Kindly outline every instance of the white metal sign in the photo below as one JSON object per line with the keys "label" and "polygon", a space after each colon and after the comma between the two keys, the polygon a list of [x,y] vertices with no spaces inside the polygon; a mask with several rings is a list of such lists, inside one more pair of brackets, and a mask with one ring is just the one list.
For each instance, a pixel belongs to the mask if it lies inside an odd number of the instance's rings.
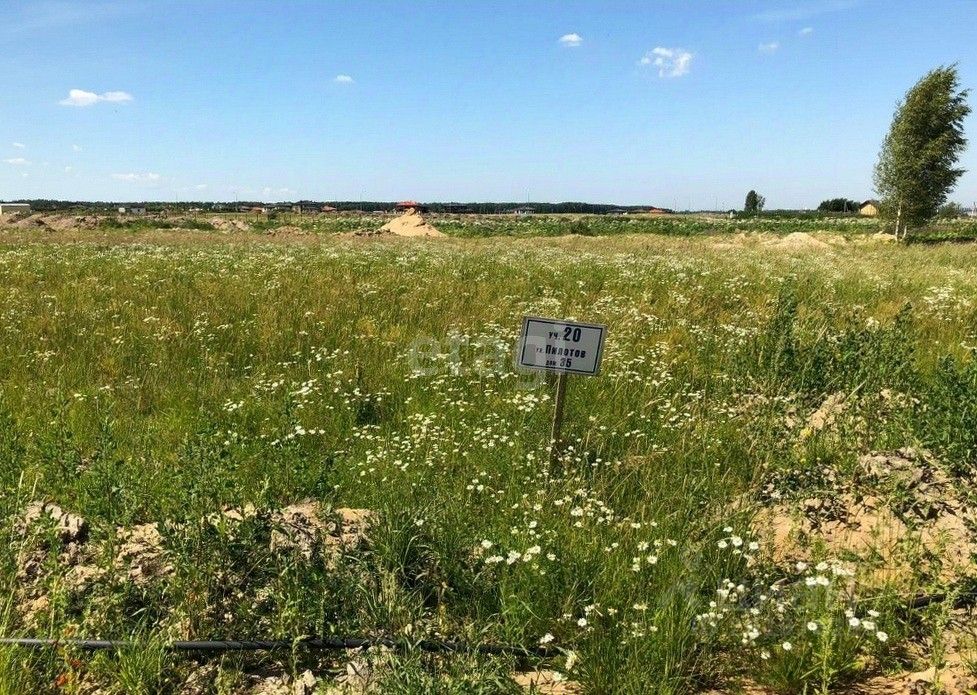
{"label": "white metal sign", "polygon": [[516,365],[521,368],[571,374],[596,375],[599,371],[606,331],[606,326],[602,325],[563,321],[528,316],[524,318],[522,332],[516,355]]}

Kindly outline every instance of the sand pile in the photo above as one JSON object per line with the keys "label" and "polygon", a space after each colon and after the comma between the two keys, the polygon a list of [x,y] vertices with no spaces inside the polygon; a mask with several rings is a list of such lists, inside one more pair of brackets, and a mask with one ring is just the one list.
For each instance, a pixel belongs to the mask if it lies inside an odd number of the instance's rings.
{"label": "sand pile", "polygon": [[29,215],[3,216],[2,221],[4,225],[10,227],[18,229],[32,229],[39,228],[46,229],[47,227],[44,221],[44,215],[34,213]]}
{"label": "sand pile", "polygon": [[832,248],[830,244],[824,242],[805,232],[793,232],[769,244],[772,246],[787,250],[820,249]]}
{"label": "sand pile", "polygon": [[17,229],[32,229],[50,231],[68,231],[84,229],[91,230],[97,228],[100,220],[96,215],[79,215],[79,216],[59,214],[33,213],[29,215],[21,215],[1,220],[4,225]]}
{"label": "sand pile", "polygon": [[426,222],[420,214],[414,209],[410,209],[402,215],[394,219],[380,228],[380,233],[391,233],[395,235],[409,237],[443,237],[445,235],[433,226]]}
{"label": "sand pile", "polygon": [[244,232],[251,231],[252,228],[250,224],[242,220],[238,219],[215,216],[208,221],[216,229],[223,232],[232,231],[242,231]]}

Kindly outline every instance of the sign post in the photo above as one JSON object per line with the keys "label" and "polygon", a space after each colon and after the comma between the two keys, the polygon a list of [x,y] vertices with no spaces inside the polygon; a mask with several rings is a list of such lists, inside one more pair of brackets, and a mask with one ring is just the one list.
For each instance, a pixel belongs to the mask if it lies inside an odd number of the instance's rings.
{"label": "sign post", "polygon": [[560,447],[562,439],[562,429],[565,398],[567,382],[567,374],[564,372],[559,374],[556,378],[554,415],[551,429],[550,442],[550,461],[551,467],[558,462]]}
{"label": "sign post", "polygon": [[524,320],[516,355],[516,368],[543,371],[556,376],[554,414],[550,437],[550,464],[555,465],[558,461],[561,447],[563,418],[568,374],[595,376],[599,372],[607,326],[526,316]]}

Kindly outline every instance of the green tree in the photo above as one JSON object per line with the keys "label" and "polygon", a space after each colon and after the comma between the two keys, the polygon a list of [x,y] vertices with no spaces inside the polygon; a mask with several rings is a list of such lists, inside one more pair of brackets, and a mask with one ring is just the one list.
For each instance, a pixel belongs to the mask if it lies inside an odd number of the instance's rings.
{"label": "green tree", "polygon": [[856,212],[860,206],[858,202],[847,198],[837,198],[822,201],[818,207],[818,211],[823,212],[834,212],[841,213]]}
{"label": "green tree", "polygon": [[758,212],[758,204],[759,196],[755,190],[750,190],[746,196],[744,208],[744,212],[748,214]]}
{"label": "green tree", "polygon": [[938,211],[937,216],[944,219],[956,219],[966,216],[967,212],[961,204],[954,202],[947,202],[940,207]]}
{"label": "green tree", "polygon": [[964,170],[955,166],[966,145],[962,122],[971,111],[966,101],[969,90],[960,91],[956,65],[938,67],[920,79],[897,106],[889,132],[884,140],[875,171],[875,187],[881,198],[881,216],[892,224],[897,238],[904,238],[910,229],[918,227],[934,217]]}

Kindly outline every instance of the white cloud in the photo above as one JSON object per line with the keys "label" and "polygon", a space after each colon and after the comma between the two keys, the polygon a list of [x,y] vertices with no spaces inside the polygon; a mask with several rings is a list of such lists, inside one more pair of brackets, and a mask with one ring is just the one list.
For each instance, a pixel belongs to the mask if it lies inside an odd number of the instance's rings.
{"label": "white cloud", "polygon": [[780,46],[779,42],[774,41],[767,43],[762,43],[758,45],[758,51],[762,53],[771,54],[777,51]]}
{"label": "white cloud", "polygon": [[814,33],[814,27],[804,27],[798,31],[798,36],[808,36]]}
{"label": "white cloud", "polygon": [[147,183],[153,183],[158,182],[161,178],[160,174],[149,172],[144,173],[120,173],[112,174],[111,177],[116,180],[128,182]]}
{"label": "white cloud", "polygon": [[680,48],[674,48],[656,47],[644,55],[639,61],[639,65],[646,66],[651,65],[658,68],[659,78],[675,78],[688,74],[693,57],[692,53]]}
{"label": "white cloud", "polygon": [[129,93],[122,91],[111,91],[99,94],[78,89],[70,89],[68,97],[60,101],[59,104],[65,106],[83,107],[90,106],[100,102],[119,103],[131,102],[133,98]]}
{"label": "white cloud", "polygon": [[342,84],[351,84],[355,82],[353,78],[349,75],[345,74],[339,74],[334,78],[334,82]]}
{"label": "white cloud", "polygon": [[566,47],[577,47],[581,45],[583,40],[579,34],[575,33],[570,33],[564,35],[559,38],[559,43]]}
{"label": "white cloud", "polygon": [[21,149],[25,149],[26,145],[22,143],[18,142],[13,142],[12,145],[14,148]]}
{"label": "white cloud", "polygon": [[194,187],[196,191],[197,190],[200,191],[204,190],[208,188],[208,184],[199,184]]}
{"label": "white cloud", "polygon": [[30,163],[28,160],[22,157],[17,157],[15,158],[9,158],[4,160],[5,163],[16,166],[29,165]]}
{"label": "white cloud", "polygon": [[75,152],[81,152],[83,148],[79,145],[75,144],[72,145],[72,150]]}

